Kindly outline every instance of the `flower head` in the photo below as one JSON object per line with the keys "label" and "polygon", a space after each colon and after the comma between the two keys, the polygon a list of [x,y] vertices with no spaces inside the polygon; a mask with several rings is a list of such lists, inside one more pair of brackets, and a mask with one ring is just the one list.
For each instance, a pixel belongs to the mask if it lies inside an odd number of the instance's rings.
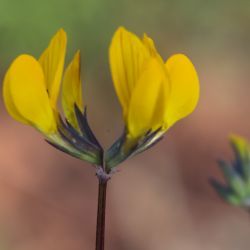
{"label": "flower head", "polygon": [[165,62],[156,50],[153,40],[146,35],[141,39],[121,26],[114,34],[110,47],[110,66],[115,89],[123,111],[123,116],[125,124],[125,131],[124,136],[113,145],[108,153],[109,163],[112,166],[122,161],[129,156],[144,150],[157,141],[174,123],[190,114],[196,107],[199,97],[199,83],[197,74],[195,69],[188,57],[182,54],[176,54],[172,56]]}
{"label": "flower head", "polygon": [[[116,92],[122,107],[125,124],[125,129],[123,134],[110,148],[103,159],[103,150],[90,128],[86,116],[86,108],[83,104],[80,69],[80,54],[78,50],[64,73],[64,63],[66,51],[67,38],[66,34],[61,28],[51,40],[49,45],[38,59],[26,54],[21,55],[14,60],[7,72],[4,80],[3,91],[5,106],[12,117],[20,122],[33,126],[42,133],[50,144],[63,151],[78,158],[100,165],[104,162],[108,172],[114,167],[129,157],[145,150],[153,145],[161,139],[163,135],[174,123],[190,114],[196,106],[199,98],[199,84],[197,75],[194,67],[190,60],[183,54],[172,55],[165,63],[155,48],[153,40],[146,35],[142,39],[121,27],[115,33],[110,46],[110,64],[112,76]],[[61,102],[65,118],[62,118],[58,109],[58,102],[61,85],[62,89]]]}
{"label": "flower head", "polygon": [[[80,53],[78,50],[63,75],[65,55],[66,51],[67,37],[65,31],[60,29],[52,39],[49,45],[42,54],[38,60],[30,55],[24,54],[17,57],[12,63],[5,76],[3,86],[3,94],[5,105],[10,115],[15,119],[25,124],[31,125],[43,133],[49,143],[62,150],[78,158],[97,164],[101,161],[102,150],[89,127],[83,105],[80,72]],[[58,110],[58,100],[61,84],[62,82],[62,105],[65,117],[65,122],[61,117]]]}

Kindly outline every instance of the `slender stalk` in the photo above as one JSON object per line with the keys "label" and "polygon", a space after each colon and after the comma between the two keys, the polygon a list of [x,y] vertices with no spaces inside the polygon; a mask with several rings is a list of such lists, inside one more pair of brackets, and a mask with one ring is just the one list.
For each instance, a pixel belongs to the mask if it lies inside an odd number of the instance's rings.
{"label": "slender stalk", "polygon": [[106,196],[107,184],[107,180],[105,181],[99,179],[99,183],[98,200],[97,218],[96,233],[96,250],[104,250],[105,238],[105,220],[106,202]]}

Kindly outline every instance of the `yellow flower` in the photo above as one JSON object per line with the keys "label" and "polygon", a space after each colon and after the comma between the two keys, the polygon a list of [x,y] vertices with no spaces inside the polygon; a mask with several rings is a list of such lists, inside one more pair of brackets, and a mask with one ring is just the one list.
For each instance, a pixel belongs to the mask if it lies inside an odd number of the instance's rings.
{"label": "yellow flower", "polygon": [[[67,39],[66,34],[61,28],[52,39],[49,45],[38,60],[30,55],[23,54],[15,59],[8,70],[5,77],[3,87],[3,94],[5,105],[8,111],[13,118],[23,123],[31,125],[35,127],[45,135],[49,137],[57,132],[57,103],[63,72]],[[81,110],[83,109],[82,100],[80,78],[80,54],[78,51],[73,60],[69,65],[65,73],[63,83],[62,100],[64,112],[66,117],[72,124],[76,126],[76,119],[74,113],[74,104],[76,103]]]}
{"label": "yellow flower", "polygon": [[[100,153],[99,145],[95,145],[96,141],[87,123],[86,115],[82,113],[83,109],[82,93],[80,71],[80,51],[77,52],[67,68],[63,77],[64,64],[66,49],[67,37],[65,31],[60,29],[52,39],[49,45],[42,54],[38,60],[30,55],[24,54],[17,57],[10,66],[5,76],[3,86],[3,96],[6,108],[11,116],[18,121],[33,126],[44,134],[47,140],[56,147],[76,157],[87,160],[95,163],[100,161],[96,155]],[[66,120],[66,124],[61,118],[57,107],[58,98],[61,85],[62,81],[62,106]]]}
{"label": "yellow flower", "polygon": [[171,127],[174,123],[190,114],[196,107],[199,97],[199,83],[196,71],[190,60],[184,54],[177,54],[170,57],[165,63],[155,48],[153,40],[146,35],[141,39],[121,26],[114,34],[110,47],[110,63],[112,76],[116,92],[123,110],[123,116],[126,124],[127,134],[127,138],[137,139],[143,136],[149,131],[154,131],[159,130],[159,134],[162,134]]}

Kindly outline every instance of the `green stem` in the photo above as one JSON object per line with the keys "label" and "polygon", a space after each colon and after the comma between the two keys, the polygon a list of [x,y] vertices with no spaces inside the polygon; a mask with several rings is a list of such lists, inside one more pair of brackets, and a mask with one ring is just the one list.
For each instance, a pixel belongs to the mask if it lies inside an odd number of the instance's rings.
{"label": "green stem", "polygon": [[106,202],[106,198],[107,182],[99,179],[99,183],[98,200],[97,220],[96,231],[96,250],[104,250],[105,238],[105,218]]}

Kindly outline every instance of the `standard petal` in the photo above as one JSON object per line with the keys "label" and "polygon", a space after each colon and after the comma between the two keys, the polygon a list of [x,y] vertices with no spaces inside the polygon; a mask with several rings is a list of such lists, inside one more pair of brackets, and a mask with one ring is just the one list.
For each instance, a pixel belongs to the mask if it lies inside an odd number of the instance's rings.
{"label": "standard petal", "polygon": [[156,58],[153,58],[148,61],[142,74],[138,81],[134,90],[131,98],[131,102],[129,107],[128,122],[127,126],[129,135],[133,138],[139,137],[143,135],[150,130],[153,131],[159,128],[163,125],[165,110],[167,107],[168,98],[170,90],[169,87],[169,83],[164,65],[160,63]]}
{"label": "standard petal", "polygon": [[177,121],[183,118],[192,113],[196,106],[199,98],[199,82],[197,74],[195,69],[192,63],[185,55],[181,54],[176,54],[169,58],[166,63],[166,68],[169,76],[171,87],[171,93],[169,99],[168,108],[165,114],[165,121],[168,127],[172,125]]}
{"label": "standard petal", "polygon": [[83,110],[82,89],[81,79],[80,74],[80,50],[79,52],[78,50],[73,59],[67,68],[64,76],[62,88],[62,104],[65,116],[70,123],[76,128],[78,127],[77,124],[77,120],[75,114],[74,107],[75,103],[82,112]]}
{"label": "standard petal", "polygon": [[60,29],[51,40],[49,45],[42,54],[39,60],[40,63],[43,69],[45,77],[45,81],[51,102],[52,105],[55,109],[57,102],[57,100],[59,92],[62,76],[64,65],[65,55],[66,51],[67,37],[65,31],[62,29]]}
{"label": "standard petal", "polygon": [[12,117],[17,120],[26,124],[30,124],[34,126],[43,133],[47,135],[56,131],[56,124],[54,116],[47,93],[45,86],[44,77],[42,69],[38,61],[31,56],[27,55],[22,55],[17,58],[13,62],[7,72],[4,81],[4,99],[6,107]]}
{"label": "standard petal", "polygon": [[131,94],[140,75],[145,60],[149,58],[150,54],[148,50],[137,36],[128,31],[124,28],[120,27],[115,33],[112,39],[109,52],[109,56],[111,71],[115,89],[121,105],[122,106],[124,118],[126,119],[128,111],[129,101],[130,103]]}

